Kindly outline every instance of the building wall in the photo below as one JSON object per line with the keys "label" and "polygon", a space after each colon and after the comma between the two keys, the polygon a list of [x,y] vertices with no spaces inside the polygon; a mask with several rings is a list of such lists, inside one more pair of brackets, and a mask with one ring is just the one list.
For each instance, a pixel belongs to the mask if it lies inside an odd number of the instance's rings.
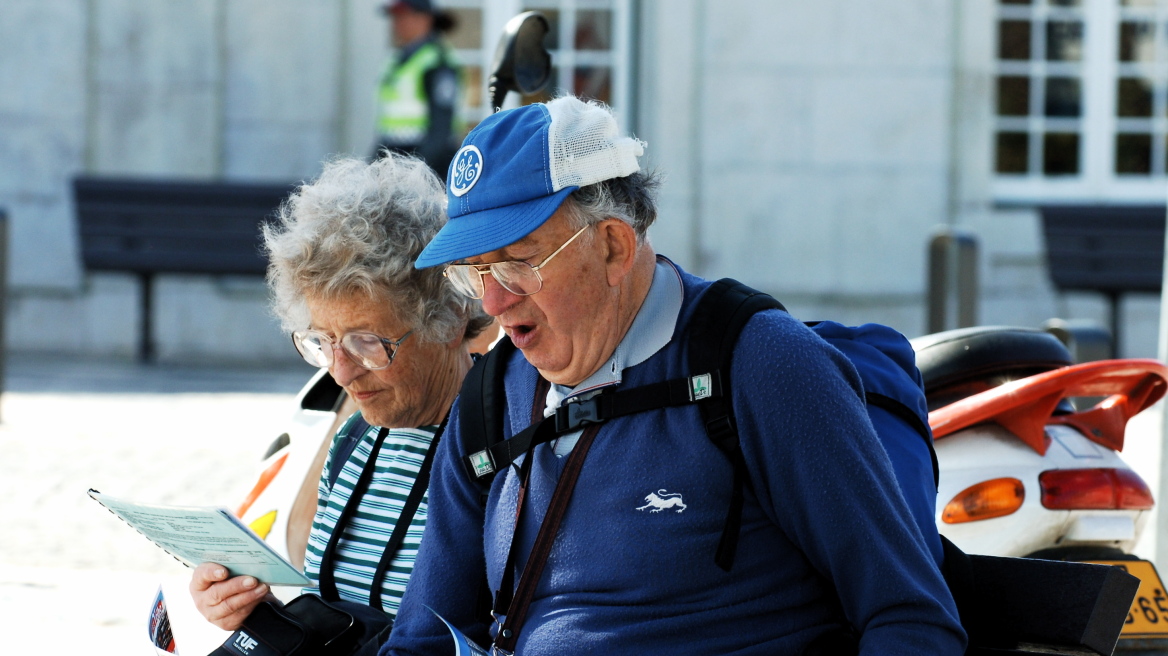
{"label": "building wall", "polygon": [[647,137],[653,162],[668,173],[661,223],[654,238],[685,265],[707,276],[733,275],[777,295],[791,310],[806,318],[877,319],[914,333],[924,321],[921,302],[926,238],[934,225],[948,222],[950,103],[952,95],[952,3],[947,0],[901,0],[878,3],[843,0],[811,3],[789,0],[766,2],[692,0],[688,2],[646,2],[646,29],[655,29],[643,59],[650,68],[643,81],[653,88],[644,102],[639,129]]}
{"label": "building wall", "polygon": [[[136,345],[138,290],[132,277],[113,274],[86,275],[81,269],[69,182],[77,174],[220,180],[300,181],[316,175],[324,158],[337,153],[367,154],[373,144],[374,89],[386,55],[387,22],[377,13],[378,0],[191,0],[183,2],[143,2],[139,0],[0,0],[0,107],[0,207],[8,211],[11,236],[7,340],[11,349],[131,355]],[[156,339],[162,360],[216,357],[237,360],[287,358],[291,351],[266,309],[266,295],[261,280],[198,276],[161,276],[156,286]]]}
{"label": "building wall", "polygon": [[[1046,277],[1037,218],[1031,209],[996,207],[990,193],[995,38],[994,0],[820,0],[632,0],[636,70],[632,127],[649,144],[646,160],[664,175],[659,224],[651,231],[655,246],[693,272],[712,277],[732,275],[777,295],[801,318],[885,322],[912,336],[925,332],[926,242],[939,225],[969,230],[980,239],[981,323],[1036,325],[1053,316],[1107,320],[1106,304],[1089,294],[1056,295]],[[377,0],[190,0],[182,3],[127,0],[0,0],[0,88],[14,91],[0,95],[0,205],[10,216],[8,342],[13,349],[132,355],[137,340],[137,286],[131,277],[112,274],[86,275],[80,267],[69,182],[78,173],[239,180],[295,181],[313,177],[323,158],[335,153],[366,154],[372,142],[373,90],[385,56],[385,21],[376,14]],[[164,275],[156,287],[158,349],[162,358],[271,359],[289,356],[258,280]],[[1124,305],[1125,355],[1155,355],[1157,299],[1132,297]]]}
{"label": "building wall", "polygon": [[[748,0],[643,0],[641,12],[639,135],[649,142],[648,159],[665,174],[661,216],[651,235],[656,246],[691,270],[709,277],[732,275],[776,295],[800,318],[889,323],[912,337],[926,331],[927,242],[936,229],[947,227],[971,232],[979,241],[980,323],[1037,326],[1053,316],[1108,321],[1106,303],[1091,294],[1057,294],[1050,285],[1045,268],[1039,222],[1033,209],[997,207],[990,193],[996,29],[993,0],[890,0],[879,4],[854,0],[753,2]],[[1157,298],[1132,295],[1123,306],[1124,355],[1155,356],[1158,318]]]}

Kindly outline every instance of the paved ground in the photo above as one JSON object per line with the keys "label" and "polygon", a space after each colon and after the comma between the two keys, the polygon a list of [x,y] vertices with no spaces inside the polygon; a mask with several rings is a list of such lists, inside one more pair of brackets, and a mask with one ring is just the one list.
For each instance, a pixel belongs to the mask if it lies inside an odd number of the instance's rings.
{"label": "paved ground", "polygon": [[[0,615],[3,626],[22,629],[6,631],[4,653],[86,654],[92,656],[154,653],[144,640],[146,613],[160,579],[182,579],[186,570],[89,499],[84,492],[92,487],[111,495],[163,503],[236,505],[253,482],[258,460],[292,410],[293,395],[312,373],[306,365],[274,370],[144,366],[123,362],[79,362],[23,357],[9,361],[5,389],[0,398],[0,515],[4,520],[0,551]],[[28,649],[17,649],[12,639],[27,635]],[[69,643],[56,642],[67,635]]]}

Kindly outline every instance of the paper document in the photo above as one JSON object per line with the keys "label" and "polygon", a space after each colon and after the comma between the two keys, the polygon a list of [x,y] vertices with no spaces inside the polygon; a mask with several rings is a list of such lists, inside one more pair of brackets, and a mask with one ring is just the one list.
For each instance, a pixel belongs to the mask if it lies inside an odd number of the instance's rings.
{"label": "paper document", "polygon": [[473,642],[436,612],[432,609],[428,609],[445,624],[450,631],[456,647],[455,656],[490,656],[489,652]]}
{"label": "paper document", "polygon": [[194,567],[205,562],[214,562],[225,566],[232,576],[247,575],[271,585],[310,585],[310,581],[296,568],[225,508],[168,506],[137,503],[110,497],[91,489],[89,495],[140,533],[188,567]]}

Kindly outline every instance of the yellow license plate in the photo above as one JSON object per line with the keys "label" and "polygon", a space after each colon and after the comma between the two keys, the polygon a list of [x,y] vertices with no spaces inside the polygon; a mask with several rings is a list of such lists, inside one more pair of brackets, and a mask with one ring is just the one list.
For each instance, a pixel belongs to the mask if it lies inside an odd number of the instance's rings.
{"label": "yellow license plate", "polygon": [[1119,567],[1140,579],[1140,584],[1121,633],[1124,638],[1162,637],[1168,634],[1168,596],[1165,592],[1165,587],[1151,562],[1140,560],[1130,561],[1092,561],[1097,563]]}

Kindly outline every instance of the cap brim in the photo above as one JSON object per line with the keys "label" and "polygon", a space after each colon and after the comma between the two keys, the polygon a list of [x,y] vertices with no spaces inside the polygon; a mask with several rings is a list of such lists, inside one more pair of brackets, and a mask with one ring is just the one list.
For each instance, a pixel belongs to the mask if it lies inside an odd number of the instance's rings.
{"label": "cap brim", "polygon": [[560,207],[566,196],[579,187],[569,186],[551,195],[529,201],[472,213],[450,219],[429,244],[425,247],[415,263],[415,268],[425,268],[483,254],[515,243],[540,227]]}

